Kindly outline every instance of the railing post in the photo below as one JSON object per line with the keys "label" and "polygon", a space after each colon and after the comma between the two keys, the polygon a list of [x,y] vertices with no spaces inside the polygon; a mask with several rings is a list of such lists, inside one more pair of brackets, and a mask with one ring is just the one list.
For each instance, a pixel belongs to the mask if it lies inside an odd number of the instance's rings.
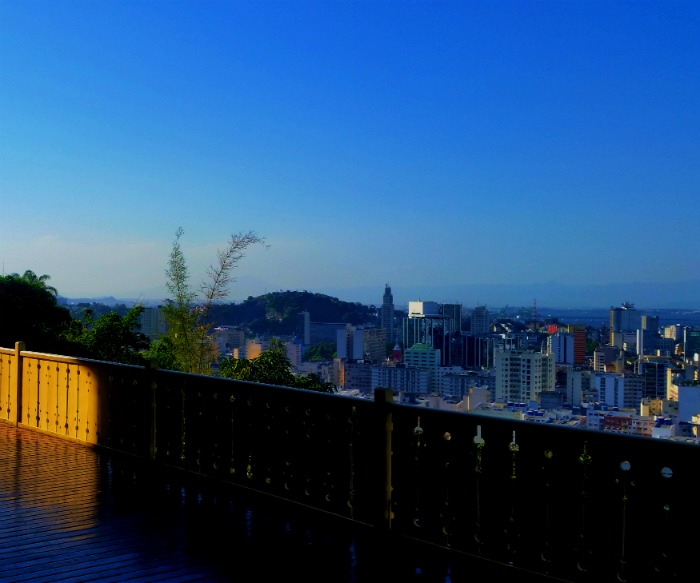
{"label": "railing post", "polygon": [[393,392],[389,389],[376,388],[374,392],[374,402],[377,407],[377,411],[379,418],[378,422],[382,423],[382,443],[383,449],[380,463],[381,473],[383,480],[383,509],[378,522],[387,532],[391,530],[392,520],[394,516],[392,506],[392,466],[391,462],[392,452],[392,437],[393,423],[390,405],[393,401]]}
{"label": "railing post", "polygon": [[156,394],[157,384],[155,374],[157,367],[153,360],[148,360],[145,365],[145,369],[147,381],[150,393],[149,429],[149,459],[153,462],[156,458]]}
{"label": "railing post", "polygon": [[11,419],[16,427],[21,420],[22,402],[23,365],[23,360],[22,351],[26,350],[26,345],[22,340],[15,343],[16,374],[14,385],[10,388],[11,392],[11,402],[14,403],[14,413]]}

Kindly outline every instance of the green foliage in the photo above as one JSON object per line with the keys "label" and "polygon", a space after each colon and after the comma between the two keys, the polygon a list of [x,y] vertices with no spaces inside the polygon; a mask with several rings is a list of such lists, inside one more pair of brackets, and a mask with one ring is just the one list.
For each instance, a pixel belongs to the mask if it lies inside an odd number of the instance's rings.
{"label": "green foliage", "polygon": [[294,386],[298,388],[320,392],[329,393],[336,393],[336,388],[332,383],[322,382],[317,374],[311,374],[307,375],[301,375],[296,377]]}
{"label": "green foliage", "polygon": [[225,378],[256,382],[267,384],[312,390],[331,393],[336,391],[332,384],[321,382],[317,375],[295,375],[292,371],[292,366],[281,343],[273,338],[270,348],[254,359],[236,359],[229,357],[221,359],[219,363],[219,376]]}
{"label": "green foliage", "polygon": [[158,340],[152,341],[149,348],[143,353],[143,357],[147,360],[151,361],[153,365],[157,368],[168,370],[177,370],[177,361],[174,347],[170,338],[166,336]]}
{"label": "green foliage", "polygon": [[50,276],[45,274],[38,277],[34,272],[30,270],[26,270],[20,277],[17,273],[12,274],[12,276],[19,278],[24,281],[32,284],[44,289],[53,295],[57,297],[57,291],[55,287],[47,285],[48,280],[51,280]]}
{"label": "green foliage", "polygon": [[294,381],[294,375],[291,371],[291,364],[287,357],[283,347],[280,342],[273,340],[269,349],[256,358],[252,359],[236,359],[228,357],[221,360],[219,364],[219,376],[241,380],[252,381],[261,383],[288,386],[292,386]]}
{"label": "green foliage", "polygon": [[18,341],[24,341],[28,350],[60,354],[70,354],[69,346],[61,335],[70,327],[72,320],[68,310],[58,305],[55,288],[45,285],[50,276],[43,275],[38,277],[31,271],[26,271],[23,275],[13,274],[6,276],[0,276],[0,346],[11,348]]}
{"label": "green foliage", "polygon": [[184,232],[180,227],[176,233],[166,272],[168,290],[172,296],[163,308],[163,312],[167,325],[168,347],[172,349],[172,357],[173,369],[185,372],[201,374],[211,374],[211,363],[216,361],[216,347],[210,332],[214,322],[209,318],[214,303],[227,296],[229,286],[232,281],[232,271],[244,256],[244,251],[253,244],[264,243],[264,239],[253,232],[241,233],[232,235],[226,249],[217,251],[218,263],[214,266],[210,266],[207,272],[207,279],[202,283],[198,292],[193,291],[189,284],[189,270],[179,242]]}
{"label": "green foliage", "polygon": [[336,349],[336,344],[329,342],[323,342],[310,346],[305,352],[303,358],[304,361],[323,361],[335,359]]}
{"label": "green foliage", "polygon": [[143,306],[133,306],[123,317],[113,311],[102,315],[95,319],[91,311],[87,310],[81,321],[76,321],[64,337],[76,346],[79,353],[75,355],[94,359],[120,363],[141,365],[145,363],[143,352],[149,348],[150,341],[147,336],[140,332],[140,317],[144,310]]}

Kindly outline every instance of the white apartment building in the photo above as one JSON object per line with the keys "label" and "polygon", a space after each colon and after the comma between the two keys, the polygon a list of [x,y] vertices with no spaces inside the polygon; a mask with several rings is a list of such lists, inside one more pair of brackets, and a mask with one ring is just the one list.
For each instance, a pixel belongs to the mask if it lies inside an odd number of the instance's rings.
{"label": "white apartment building", "polygon": [[496,353],[495,358],[496,383],[495,392],[495,401],[500,402],[523,402],[538,401],[539,394],[543,391],[554,391],[556,376],[554,355],[528,350],[504,350]]}
{"label": "white apartment building", "polygon": [[595,373],[594,382],[595,390],[598,396],[597,400],[611,407],[625,408],[639,411],[644,394],[644,378],[638,375],[611,373]]}
{"label": "white apartment building", "polygon": [[424,396],[429,394],[430,376],[430,372],[426,369],[403,365],[396,366],[376,365],[371,365],[371,382],[372,392],[376,388],[383,388],[390,389],[395,393],[407,393]]}
{"label": "white apartment building", "polygon": [[466,371],[460,367],[438,367],[436,392],[445,399],[456,400],[460,400],[469,395],[471,390],[477,388],[484,388],[490,391],[488,400],[483,402],[490,402],[491,398],[492,390],[495,386],[495,374],[491,371]]}

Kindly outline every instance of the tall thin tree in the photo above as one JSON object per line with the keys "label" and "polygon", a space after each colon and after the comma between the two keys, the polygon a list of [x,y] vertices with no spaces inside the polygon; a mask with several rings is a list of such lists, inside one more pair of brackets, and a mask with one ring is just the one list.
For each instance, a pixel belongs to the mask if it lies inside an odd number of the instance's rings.
{"label": "tall thin tree", "polygon": [[231,236],[225,249],[217,251],[217,263],[208,267],[206,278],[201,284],[198,292],[191,290],[189,271],[180,243],[184,230],[180,227],[176,232],[166,272],[166,286],[171,295],[163,310],[168,327],[167,336],[173,348],[175,362],[178,369],[189,373],[211,374],[210,364],[216,360],[215,344],[210,332],[214,324],[209,319],[212,304],[227,297],[233,278],[232,272],[244,256],[247,249],[254,244],[264,244],[265,239],[252,231],[236,233]]}

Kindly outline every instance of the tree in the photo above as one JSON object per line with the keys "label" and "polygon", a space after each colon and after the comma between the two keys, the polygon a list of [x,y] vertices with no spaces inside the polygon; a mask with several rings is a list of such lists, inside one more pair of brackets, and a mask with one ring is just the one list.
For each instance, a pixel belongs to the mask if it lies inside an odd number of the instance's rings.
{"label": "tree", "polygon": [[330,360],[334,358],[336,353],[336,344],[331,342],[321,342],[309,347],[304,354],[303,360],[308,361],[317,361]]}
{"label": "tree", "polygon": [[285,386],[293,386],[294,376],[291,370],[291,364],[287,357],[282,344],[278,339],[272,339],[269,348],[256,358],[252,359],[237,359],[230,357],[221,359],[219,363],[219,376],[235,379]]}
{"label": "tree", "polygon": [[244,251],[252,245],[264,243],[264,239],[252,231],[232,235],[225,250],[217,250],[218,264],[208,267],[206,280],[202,283],[197,293],[190,288],[188,267],[179,241],[185,232],[181,227],[177,229],[166,272],[167,281],[166,286],[172,297],[166,302],[163,311],[167,326],[167,336],[172,352],[172,361],[176,370],[192,373],[211,374],[210,364],[216,361],[216,347],[210,332],[214,324],[209,318],[212,305],[227,296],[230,284],[233,280],[232,271],[244,256]]}
{"label": "tree", "polygon": [[315,374],[309,374],[307,375],[300,375],[296,377],[294,387],[320,392],[331,393],[336,393],[336,388],[332,383],[324,382]]}
{"label": "tree", "polygon": [[24,341],[29,350],[59,354],[70,354],[69,348],[61,335],[70,325],[72,321],[69,311],[58,304],[54,288],[47,287],[45,283],[48,276],[37,278],[33,272],[28,271],[23,275],[13,274],[6,276],[0,276],[0,346],[13,347],[15,342]]}
{"label": "tree", "polygon": [[43,274],[45,275],[38,276],[31,270],[26,270],[21,277],[16,273],[12,275],[26,282],[37,286],[43,288],[57,297],[57,290],[55,287],[47,285],[47,281],[51,279],[50,275]]}
{"label": "tree", "polygon": [[260,356],[250,360],[244,358],[240,359],[229,357],[221,359],[219,366],[219,376],[226,378],[257,382],[267,384],[292,387],[331,393],[335,392],[335,387],[330,383],[325,383],[320,380],[317,375],[295,375],[292,371],[292,366],[286,355],[284,347],[278,339],[272,339],[268,350],[264,351]]}
{"label": "tree", "polygon": [[131,308],[126,315],[121,316],[114,311],[104,314],[95,319],[91,311],[86,310],[82,320],[76,322],[69,332],[64,336],[80,348],[80,356],[101,360],[126,364],[144,365],[145,361],[144,352],[149,348],[150,342],[147,336],[141,332],[140,317],[145,307],[137,305]]}
{"label": "tree", "polygon": [[170,338],[166,336],[154,341],[151,341],[150,346],[143,354],[144,358],[152,363],[157,368],[168,370],[177,370],[177,362],[175,356],[175,351]]}

